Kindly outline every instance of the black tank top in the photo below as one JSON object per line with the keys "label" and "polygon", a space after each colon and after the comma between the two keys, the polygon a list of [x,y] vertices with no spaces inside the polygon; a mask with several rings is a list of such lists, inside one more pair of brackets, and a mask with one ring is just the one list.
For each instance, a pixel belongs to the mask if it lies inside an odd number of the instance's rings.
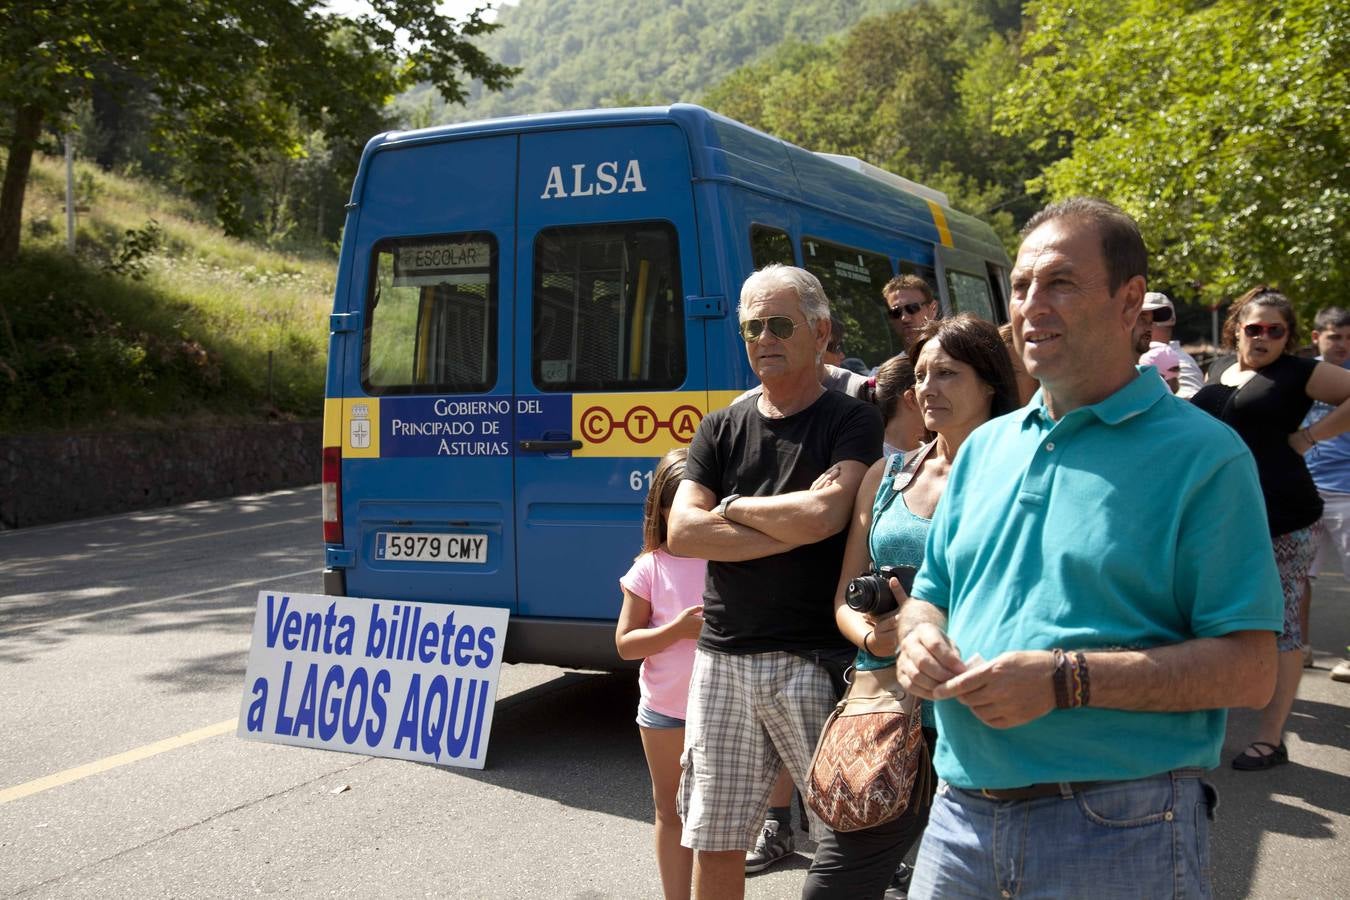
{"label": "black tank top", "polygon": [[1306,393],[1307,382],[1318,364],[1317,360],[1282,355],[1279,359],[1259,369],[1248,382],[1239,388],[1221,384],[1221,374],[1237,362],[1234,357],[1220,358],[1211,366],[1206,385],[1192,397],[1192,403],[1229,425],[1239,434],[1254,456],[1266,505],[1270,534],[1276,536],[1310,526],[1322,516],[1323,503],[1302,457],[1288,445],[1289,434],[1298,430],[1313,401]]}

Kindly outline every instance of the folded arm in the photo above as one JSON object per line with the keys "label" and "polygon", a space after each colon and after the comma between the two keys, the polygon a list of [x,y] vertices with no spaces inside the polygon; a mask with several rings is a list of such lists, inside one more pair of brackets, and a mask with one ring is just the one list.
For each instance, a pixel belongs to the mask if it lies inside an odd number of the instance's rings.
{"label": "folded arm", "polygon": [[837,475],[822,486],[774,496],[737,498],[727,509],[727,521],[748,527],[792,546],[815,543],[838,533],[847,527],[860,484],[869,467],[861,462],[850,460],[836,463]]}
{"label": "folded arm", "polygon": [[711,511],[719,500],[712,490],[694,481],[684,480],[678,489],[669,519],[667,544],[670,551],[680,556],[732,562],[760,558],[786,552],[801,544],[781,541],[752,527],[735,523]]}

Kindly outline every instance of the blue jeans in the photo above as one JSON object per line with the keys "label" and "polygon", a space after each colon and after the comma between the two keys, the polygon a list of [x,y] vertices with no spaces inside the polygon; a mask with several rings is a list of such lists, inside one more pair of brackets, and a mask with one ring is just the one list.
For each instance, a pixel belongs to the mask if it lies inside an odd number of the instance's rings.
{"label": "blue jeans", "polygon": [[915,900],[931,898],[1055,898],[1080,897],[1102,900],[1133,898],[1207,898],[1211,896],[1209,831],[1217,796],[1212,786],[1202,780],[1200,770],[1190,769],[1129,781],[1103,783],[1069,795],[1005,803],[940,783],[920,849],[909,897]]}

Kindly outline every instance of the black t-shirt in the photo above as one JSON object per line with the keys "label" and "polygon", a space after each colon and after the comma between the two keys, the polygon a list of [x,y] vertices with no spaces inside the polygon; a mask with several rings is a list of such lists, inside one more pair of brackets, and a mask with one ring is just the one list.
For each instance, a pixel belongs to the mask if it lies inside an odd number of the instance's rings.
{"label": "black t-shirt", "polygon": [[[791,416],[775,419],[761,415],[757,398],[713,412],[703,420],[690,446],[685,477],[706,487],[721,498],[733,493],[749,496],[773,496],[808,489],[815,479],[836,462],[855,460],[868,466],[880,457],[883,429],[877,408],[835,391],[825,391],[811,406]],[[698,644],[705,649],[731,653],[833,649],[848,645],[834,624],[833,603],[847,531],[785,553],[741,562],[709,562],[704,598],[704,627]]]}
{"label": "black t-shirt", "polygon": [[1251,379],[1239,389],[1220,382],[1221,373],[1237,362],[1231,357],[1216,360],[1210,369],[1206,385],[1191,398],[1193,403],[1232,427],[1244,441],[1254,456],[1265,501],[1270,534],[1277,536],[1312,525],[1322,516],[1323,503],[1303,459],[1288,443],[1289,434],[1299,430],[1312,402],[1305,390],[1318,360],[1282,355],[1279,359],[1257,370]]}

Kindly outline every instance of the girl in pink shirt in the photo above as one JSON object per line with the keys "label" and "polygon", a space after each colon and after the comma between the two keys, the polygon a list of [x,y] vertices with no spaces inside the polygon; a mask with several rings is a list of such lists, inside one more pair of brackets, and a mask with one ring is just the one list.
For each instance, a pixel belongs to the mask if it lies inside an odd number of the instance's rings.
{"label": "girl in pink shirt", "polygon": [[643,659],[639,680],[641,697],[637,720],[653,786],[656,856],[666,900],[686,900],[691,896],[692,851],[680,845],[681,821],[676,809],[688,689],[695,651],[695,640],[700,633],[706,561],[670,555],[666,548],[667,522],[674,496],[684,474],[687,449],[681,448],[668,452],[655,469],[644,509],[643,548],[630,570],[620,580],[624,600],[616,628],[616,648],[623,659]]}

